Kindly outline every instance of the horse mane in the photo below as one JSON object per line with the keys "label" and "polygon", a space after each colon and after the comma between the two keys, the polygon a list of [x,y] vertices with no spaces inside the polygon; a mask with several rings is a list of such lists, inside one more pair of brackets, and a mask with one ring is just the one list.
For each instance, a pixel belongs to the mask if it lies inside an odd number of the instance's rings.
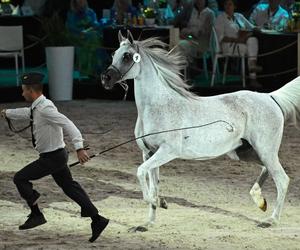
{"label": "horse mane", "polygon": [[154,66],[161,81],[167,85],[182,96],[189,99],[195,99],[199,98],[198,96],[188,90],[192,87],[186,83],[182,78],[181,70],[185,68],[187,64],[186,58],[178,51],[174,51],[174,50],[170,52],[165,49],[168,45],[157,38],[150,38],[140,41],[133,42],[138,46],[139,50],[143,52],[148,55]]}

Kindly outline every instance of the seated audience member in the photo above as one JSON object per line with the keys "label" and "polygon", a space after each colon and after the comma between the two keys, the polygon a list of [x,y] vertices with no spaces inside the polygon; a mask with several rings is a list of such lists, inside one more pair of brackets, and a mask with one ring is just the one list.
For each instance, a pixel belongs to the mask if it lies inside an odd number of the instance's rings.
{"label": "seated audience member", "polygon": [[236,3],[235,0],[224,0],[224,9],[225,11],[218,16],[215,23],[215,27],[222,51],[224,54],[237,55],[243,54],[248,55],[248,67],[250,75],[250,79],[252,79],[252,84],[257,86],[256,79],[256,72],[262,69],[256,64],[258,51],[258,42],[257,38],[251,36],[251,31],[254,27],[242,14],[235,12]]}
{"label": "seated audience member", "polygon": [[66,24],[69,30],[73,33],[77,35],[85,36],[89,36],[89,35],[93,36],[98,34],[98,32],[94,32],[99,28],[99,22],[98,24],[96,13],[90,8],[88,6],[87,0],[71,0],[70,5],[70,9],[68,13],[67,14],[67,19]]}
{"label": "seated audience member", "polygon": [[[189,11],[185,10],[185,6],[188,6],[192,4],[193,2],[193,0],[169,0],[169,3],[174,13],[176,13],[175,15],[179,17],[180,18],[182,18],[182,12],[186,13],[187,12]],[[219,7],[217,0],[207,0],[207,7],[211,9],[214,13],[216,17],[217,16],[219,12]]]}
{"label": "seated audience member", "polygon": [[213,24],[215,18],[214,13],[208,6],[208,0],[193,0],[193,1],[185,5],[181,14],[175,21],[174,25],[180,27],[181,29],[180,33],[181,39],[177,48],[181,49],[186,56],[189,61],[191,62],[194,54],[194,56],[207,50],[209,46],[210,37]]}
{"label": "seated audience member", "polygon": [[269,0],[268,3],[259,3],[252,12],[250,16],[250,22],[257,26],[258,27],[268,29],[274,29],[278,31],[282,31],[286,29],[288,24],[289,16],[289,15],[288,11],[281,7],[280,4],[280,0]]}
{"label": "seated audience member", "polygon": [[70,9],[67,14],[66,26],[70,32],[74,34],[78,39],[77,49],[76,51],[77,59],[77,63],[80,71],[87,75],[92,76],[98,72],[102,70],[105,56],[104,51],[98,48],[101,46],[102,36],[100,25],[97,20],[97,17],[94,11],[90,8],[88,6],[87,0],[71,0],[70,5]]}

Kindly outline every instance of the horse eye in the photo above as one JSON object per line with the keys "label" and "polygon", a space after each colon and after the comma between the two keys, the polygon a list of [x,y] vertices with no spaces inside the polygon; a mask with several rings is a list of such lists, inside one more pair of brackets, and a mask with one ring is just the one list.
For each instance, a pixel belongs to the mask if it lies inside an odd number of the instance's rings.
{"label": "horse eye", "polygon": [[132,59],[132,57],[130,53],[127,52],[123,54],[123,60],[127,62]]}
{"label": "horse eye", "polygon": [[115,52],[112,52],[111,57],[113,58],[115,54]]}

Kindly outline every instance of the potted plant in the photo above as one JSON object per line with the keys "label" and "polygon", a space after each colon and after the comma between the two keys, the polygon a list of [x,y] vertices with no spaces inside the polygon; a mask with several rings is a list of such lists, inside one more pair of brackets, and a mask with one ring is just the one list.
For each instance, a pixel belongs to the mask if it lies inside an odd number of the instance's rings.
{"label": "potted plant", "polygon": [[145,20],[145,24],[148,25],[154,25],[155,21],[156,14],[154,9],[149,7],[147,7],[144,11]]}
{"label": "potted plant", "polygon": [[63,20],[58,14],[59,13],[55,13],[50,17],[44,17],[39,19],[41,23],[42,31],[42,38],[31,37],[36,40],[38,39],[44,46],[46,51],[46,61],[48,73],[49,87],[49,95],[52,100],[59,101],[72,100],[73,92],[73,81],[74,59],[74,55],[75,51],[74,46],[76,38],[68,31]]}

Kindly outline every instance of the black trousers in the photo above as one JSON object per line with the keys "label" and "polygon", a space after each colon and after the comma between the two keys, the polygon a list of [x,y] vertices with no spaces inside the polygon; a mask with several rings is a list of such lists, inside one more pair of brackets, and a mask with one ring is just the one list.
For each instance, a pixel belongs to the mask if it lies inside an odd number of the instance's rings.
{"label": "black trousers", "polygon": [[39,159],[33,162],[26,166],[15,174],[14,178],[14,182],[21,196],[27,203],[30,207],[37,200],[40,195],[33,187],[31,180],[36,180],[48,175],[52,175],[53,178],[58,186],[61,187],[65,194],[74,201],[81,207],[81,217],[91,217],[98,214],[98,209],[94,206],[86,193],[80,185],[80,184],[73,180],[71,173],[67,164],[68,158],[68,152],[64,149],[59,149],[49,153],[40,154]]}

